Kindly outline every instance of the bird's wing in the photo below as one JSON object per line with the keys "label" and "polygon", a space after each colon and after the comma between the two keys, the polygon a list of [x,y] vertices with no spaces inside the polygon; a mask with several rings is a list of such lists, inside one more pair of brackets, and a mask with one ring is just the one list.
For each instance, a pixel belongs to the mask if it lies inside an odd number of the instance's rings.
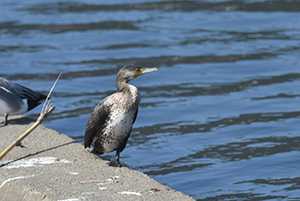
{"label": "bird's wing", "polygon": [[98,132],[99,131],[101,130],[107,119],[109,115],[109,107],[105,106],[104,101],[103,101],[99,103],[94,109],[88,120],[86,128],[84,146],[85,148],[90,147],[94,138]]}
{"label": "bird's wing", "polygon": [[136,112],[137,113],[135,113],[132,125],[135,123],[137,116],[138,112],[138,108]]}
{"label": "bird's wing", "polygon": [[11,93],[23,99],[24,98],[36,101],[38,102],[39,101],[46,98],[46,96],[42,94],[35,92],[28,88],[23,86],[16,83],[10,82],[10,81],[3,78],[0,78],[0,87],[9,93]]}
{"label": "bird's wing", "polygon": [[6,78],[0,78],[0,87],[7,92],[13,94],[17,96],[22,97],[22,90],[19,85],[16,84],[11,82],[10,81],[5,79]]}
{"label": "bird's wing", "polygon": [[45,100],[47,96],[43,94],[36,92],[28,88],[18,84],[15,84],[19,86],[22,92],[22,98],[24,98],[35,101],[40,102],[38,101]]}

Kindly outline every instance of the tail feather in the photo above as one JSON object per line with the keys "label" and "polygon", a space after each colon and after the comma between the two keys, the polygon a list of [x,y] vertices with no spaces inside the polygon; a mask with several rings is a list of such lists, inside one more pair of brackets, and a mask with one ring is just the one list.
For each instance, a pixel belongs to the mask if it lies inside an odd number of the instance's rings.
{"label": "tail feather", "polygon": [[36,107],[37,106],[42,103],[46,101],[47,96],[41,93],[35,92],[31,90],[30,91],[30,96],[27,95],[26,98],[27,98],[28,110],[29,111]]}

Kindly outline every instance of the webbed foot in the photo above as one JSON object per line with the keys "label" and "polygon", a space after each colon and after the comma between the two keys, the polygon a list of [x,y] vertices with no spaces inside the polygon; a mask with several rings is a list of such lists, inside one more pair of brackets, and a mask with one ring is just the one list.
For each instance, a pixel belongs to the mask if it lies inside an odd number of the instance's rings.
{"label": "webbed foot", "polygon": [[109,166],[116,167],[128,167],[128,165],[124,162],[122,162],[114,160],[112,162],[111,160],[108,164]]}

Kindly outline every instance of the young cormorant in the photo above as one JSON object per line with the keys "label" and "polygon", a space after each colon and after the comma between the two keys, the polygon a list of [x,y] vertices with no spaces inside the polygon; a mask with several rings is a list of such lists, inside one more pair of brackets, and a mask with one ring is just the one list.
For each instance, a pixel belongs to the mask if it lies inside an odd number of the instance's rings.
{"label": "young cormorant", "polygon": [[47,96],[43,94],[33,91],[30,89],[16,83],[11,82],[4,78],[0,78],[0,114],[5,116],[4,117],[4,121],[0,126],[4,126],[7,125],[7,121],[8,115],[14,115],[23,114],[28,111],[29,111],[37,106],[43,102],[44,102]]}
{"label": "young cormorant", "polygon": [[116,158],[108,164],[111,166],[120,167],[122,166],[119,160],[120,154],[124,149],[137,116],[139,103],[141,98],[139,91],[135,86],[128,84],[128,82],[141,75],[159,70],[156,68],[145,68],[138,66],[128,65],[120,69],[116,78],[116,86],[118,91],[102,100],[94,109],[88,120],[86,128],[84,147],[86,148],[92,145],[94,148],[92,152],[94,153],[101,154],[116,151]]}

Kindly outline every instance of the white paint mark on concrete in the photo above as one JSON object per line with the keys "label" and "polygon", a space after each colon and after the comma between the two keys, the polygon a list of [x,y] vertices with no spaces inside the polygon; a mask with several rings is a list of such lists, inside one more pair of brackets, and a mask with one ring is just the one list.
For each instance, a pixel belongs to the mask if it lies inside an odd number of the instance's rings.
{"label": "white paint mark on concrete", "polygon": [[123,191],[122,192],[118,192],[118,194],[125,195],[137,195],[139,196],[143,195],[139,192]]}
{"label": "white paint mark on concrete", "polygon": [[73,175],[78,175],[80,173],[76,172],[68,172]]}
{"label": "white paint mark on concrete", "polygon": [[114,176],[112,177],[107,179],[107,182],[114,183],[116,183],[118,178],[120,177],[118,176]]}
{"label": "white paint mark on concrete", "polygon": [[3,182],[0,187],[1,188],[8,182],[15,180],[29,178],[29,177],[33,177],[35,175],[30,175],[28,176],[22,176],[11,178],[8,179]]}
{"label": "white paint mark on concrete", "polygon": [[79,183],[84,184],[93,183],[97,183],[101,181],[97,180],[92,180],[88,179],[86,180],[80,181]]}
{"label": "white paint mark on concrete", "polygon": [[79,198],[72,198],[61,200],[56,200],[59,201],[75,201],[86,200],[86,198],[85,197],[81,197]]}
{"label": "white paint mark on concrete", "polygon": [[13,168],[28,167],[40,166],[57,163],[71,163],[71,162],[65,159],[60,159],[53,157],[38,157],[40,158],[35,158],[24,160],[26,159],[16,161],[8,164],[9,165],[4,166],[4,168],[8,168],[9,169]]}
{"label": "white paint mark on concrete", "polygon": [[99,187],[99,190],[108,190],[108,188],[106,187]]}
{"label": "white paint mark on concrete", "polygon": [[[98,183],[98,185],[105,185],[114,183],[118,183],[117,178],[118,180],[119,176],[115,176],[111,177],[107,179],[106,180],[106,181],[102,183]],[[99,188],[101,188],[100,186]]]}

